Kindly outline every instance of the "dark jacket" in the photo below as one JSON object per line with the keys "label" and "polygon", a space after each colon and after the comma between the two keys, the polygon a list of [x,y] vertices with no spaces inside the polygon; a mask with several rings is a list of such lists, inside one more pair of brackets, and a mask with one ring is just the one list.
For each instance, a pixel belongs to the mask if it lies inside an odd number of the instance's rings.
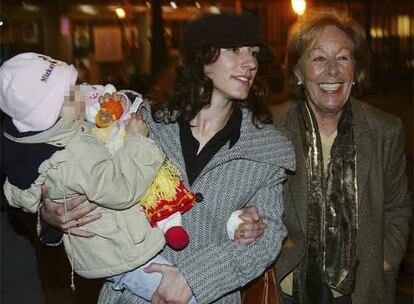
{"label": "dark jacket", "polygon": [[[373,304],[377,303],[388,304],[395,303],[396,279],[399,265],[405,254],[411,216],[412,202],[407,188],[406,167],[404,152],[405,139],[401,121],[397,118],[359,101],[352,100],[353,120],[357,154],[357,184],[359,216],[357,236],[357,258],[359,262],[356,276],[355,289],[352,295],[353,304]],[[296,173],[288,176],[288,181],[284,190],[285,207],[284,222],[288,231],[288,235],[276,264],[276,275],[279,282],[298,265],[305,252],[306,216],[308,202],[307,191],[307,176],[298,116],[298,108],[296,102],[289,107],[286,114],[277,117],[275,124],[294,144],[297,166]],[[383,272],[383,260],[391,264],[395,271],[389,272]]]}

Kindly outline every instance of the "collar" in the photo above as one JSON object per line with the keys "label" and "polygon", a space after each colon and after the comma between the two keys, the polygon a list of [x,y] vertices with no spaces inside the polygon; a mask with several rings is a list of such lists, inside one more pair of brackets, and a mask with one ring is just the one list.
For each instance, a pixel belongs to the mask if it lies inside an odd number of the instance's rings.
{"label": "collar", "polygon": [[[240,133],[243,115],[242,111],[239,107],[235,106],[231,115],[224,127],[215,135],[213,137],[210,141],[219,142],[225,142],[229,141],[229,150],[236,144],[240,137]],[[182,118],[178,119],[178,124],[183,133],[186,138],[193,138],[190,125],[188,121],[184,121]]]}
{"label": "collar", "polygon": [[39,131],[34,131],[20,132],[16,127],[13,122],[11,117],[5,114],[3,115],[5,115],[2,127],[3,127],[3,131],[15,138],[21,138],[25,137],[32,136],[39,134],[54,127],[59,121],[61,117],[59,117],[55,124],[48,129]]}
{"label": "collar", "polygon": [[[298,107],[300,102],[305,102],[302,100],[297,101],[290,101],[285,105],[284,110],[276,119],[276,125],[285,129],[295,134],[300,134],[300,129],[298,113]],[[360,138],[364,133],[369,131],[371,128],[364,114],[364,108],[366,104],[352,97],[347,101],[351,103],[353,114],[353,125],[355,129],[355,139]]]}
{"label": "collar", "polygon": [[[86,133],[90,133],[90,124],[86,122],[80,121],[74,121],[70,119],[65,117],[61,117],[52,127],[46,130],[38,132],[26,132],[22,133],[18,132],[18,136],[14,136],[17,134],[11,134],[4,130],[3,135],[13,141],[20,143],[47,143],[51,145],[58,146],[66,146],[70,140],[72,140],[77,134]],[[11,129],[12,133],[14,131]]]}

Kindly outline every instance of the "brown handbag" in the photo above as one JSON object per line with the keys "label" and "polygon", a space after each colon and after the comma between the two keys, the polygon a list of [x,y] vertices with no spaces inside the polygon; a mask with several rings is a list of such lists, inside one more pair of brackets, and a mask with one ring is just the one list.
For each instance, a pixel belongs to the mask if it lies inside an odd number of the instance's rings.
{"label": "brown handbag", "polygon": [[258,278],[247,285],[242,289],[242,304],[280,304],[279,294],[277,289],[277,285],[273,266],[262,275]]}

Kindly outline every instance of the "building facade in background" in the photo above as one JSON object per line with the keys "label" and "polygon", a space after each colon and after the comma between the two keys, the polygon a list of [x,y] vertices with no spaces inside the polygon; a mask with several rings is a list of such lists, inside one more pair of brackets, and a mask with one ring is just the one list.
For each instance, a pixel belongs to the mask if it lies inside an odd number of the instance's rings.
{"label": "building facade in background", "polygon": [[[95,83],[114,82],[122,86],[145,88],[145,79],[150,78],[151,68],[151,43],[152,1],[17,1],[5,0],[0,8],[1,15],[0,40],[3,57],[25,51],[33,51],[42,53],[74,63],[80,72],[80,81]],[[366,30],[373,55],[374,65],[377,69],[413,68],[414,17],[412,1],[406,0],[347,1],[341,0],[331,1],[310,0],[304,1],[307,8],[328,5],[348,12],[363,25]],[[164,20],[164,36],[168,51],[172,58],[177,56],[181,37],[186,23],[204,11],[216,11],[227,8],[231,8],[247,10],[254,14],[262,26],[269,44],[276,56],[271,75],[276,90],[283,90],[283,66],[286,50],[286,42],[289,28],[298,17],[292,9],[292,2],[288,0],[245,0],[203,1],[162,1],[162,16]]]}

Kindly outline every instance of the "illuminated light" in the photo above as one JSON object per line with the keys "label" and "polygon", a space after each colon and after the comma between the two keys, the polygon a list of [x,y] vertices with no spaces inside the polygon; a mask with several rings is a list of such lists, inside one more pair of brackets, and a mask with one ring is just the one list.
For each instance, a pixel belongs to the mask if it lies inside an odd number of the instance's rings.
{"label": "illuminated light", "polygon": [[373,27],[370,29],[370,33],[371,37],[375,39],[376,38],[383,38],[385,35],[384,31],[385,32],[382,28],[378,27]]}
{"label": "illuminated light", "polygon": [[24,10],[29,11],[33,11],[31,12],[38,11],[39,11],[40,8],[38,6],[31,4],[27,4],[29,3],[22,2],[22,6]]}
{"label": "illuminated light", "polygon": [[376,27],[376,34],[377,38],[383,38],[383,30],[382,29],[378,27],[377,29]]}
{"label": "illuminated light", "polygon": [[379,38],[383,38],[384,37],[384,33],[382,28],[377,28],[377,35]]}
{"label": "illuminated light", "polygon": [[145,2],[145,3],[148,8],[151,8],[151,3],[148,1]]}
{"label": "illuminated light", "polygon": [[399,15],[397,18],[397,28],[398,36],[403,37],[409,37],[410,35],[410,19],[408,15]]}
{"label": "illuminated light", "polygon": [[171,6],[174,10],[178,8],[176,3],[173,1],[171,1],[170,4]]}
{"label": "illuminated light", "polygon": [[3,24],[3,21],[0,21],[0,26],[3,26],[4,22]]}
{"label": "illuminated light", "polygon": [[96,9],[92,6],[91,5],[87,5],[83,4],[84,5],[79,5],[78,7],[80,11],[86,14],[91,15],[97,15],[97,13]]}
{"label": "illuminated light", "polygon": [[370,30],[370,35],[372,38],[376,38],[376,32],[375,28],[372,27]]}
{"label": "illuminated light", "polygon": [[195,5],[197,9],[201,9],[201,6],[199,2],[197,1],[196,0]]}
{"label": "illuminated light", "polygon": [[212,6],[208,8],[208,12],[212,13],[213,14],[220,14],[221,12],[220,8],[216,6]]}
{"label": "illuminated light", "polygon": [[298,15],[303,15],[304,12],[306,8],[306,1],[304,0],[291,0],[291,4],[294,12]]}
{"label": "illuminated light", "polygon": [[60,33],[64,36],[70,36],[70,22],[67,16],[61,16],[60,19]]}
{"label": "illuminated light", "polygon": [[124,19],[126,16],[125,10],[122,8],[119,7],[115,9],[115,13],[116,13],[119,19]]}

